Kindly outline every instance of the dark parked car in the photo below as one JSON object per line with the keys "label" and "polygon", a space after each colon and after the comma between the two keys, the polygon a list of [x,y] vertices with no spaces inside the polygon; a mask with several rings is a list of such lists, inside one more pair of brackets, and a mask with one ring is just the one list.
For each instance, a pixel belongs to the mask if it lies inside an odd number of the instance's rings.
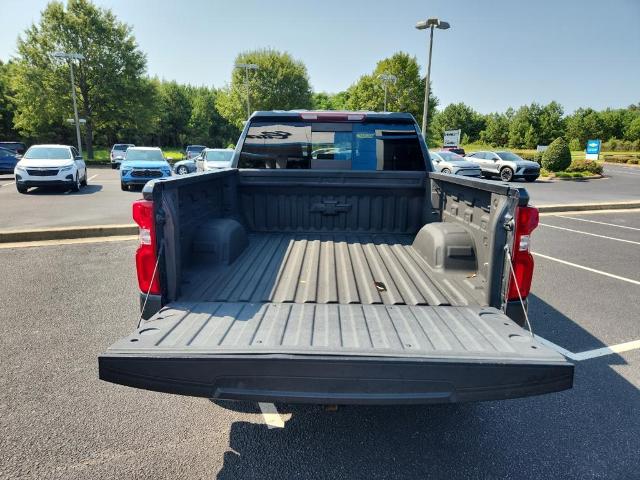
{"label": "dark parked car", "polygon": [[23,155],[27,149],[26,144],[22,142],[17,142],[8,141],[4,142],[0,142],[0,148],[3,148],[11,150],[15,152],[20,155]]}
{"label": "dark parked car", "polygon": [[454,153],[458,155],[463,156],[465,155],[465,151],[464,148],[457,146],[445,146],[441,149],[444,151],[448,151]]}
{"label": "dark parked car", "polygon": [[194,159],[207,147],[203,145],[188,145],[185,150],[185,159],[188,160]]}
{"label": "dark parked car", "polygon": [[0,147],[0,174],[4,174],[8,173],[13,174],[15,166],[20,159],[20,155],[19,155],[13,150],[4,147]]}

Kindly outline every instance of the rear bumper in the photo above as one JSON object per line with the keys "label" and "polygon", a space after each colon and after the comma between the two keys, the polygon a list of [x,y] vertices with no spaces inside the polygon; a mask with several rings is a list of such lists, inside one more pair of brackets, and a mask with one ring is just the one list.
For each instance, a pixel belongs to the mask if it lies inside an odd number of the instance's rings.
{"label": "rear bumper", "polygon": [[99,378],[105,381],[162,392],[226,400],[243,400],[267,402],[376,405],[446,403],[507,399],[549,393],[572,388],[574,366],[567,362],[537,364],[508,363],[484,361],[456,361],[436,359],[387,358],[347,356],[277,355],[213,355],[155,358],[107,353],[99,357]]}

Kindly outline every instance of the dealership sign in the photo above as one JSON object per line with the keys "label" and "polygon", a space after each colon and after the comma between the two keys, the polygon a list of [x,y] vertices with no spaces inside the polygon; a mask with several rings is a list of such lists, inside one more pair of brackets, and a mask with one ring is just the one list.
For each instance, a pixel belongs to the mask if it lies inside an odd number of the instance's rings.
{"label": "dealership sign", "polygon": [[461,129],[455,130],[445,130],[444,135],[444,139],[443,144],[445,147],[452,146],[458,146],[460,142],[461,134]]}
{"label": "dealership sign", "polygon": [[585,158],[588,160],[598,160],[601,147],[601,140],[597,139],[593,140],[589,140],[587,141]]}

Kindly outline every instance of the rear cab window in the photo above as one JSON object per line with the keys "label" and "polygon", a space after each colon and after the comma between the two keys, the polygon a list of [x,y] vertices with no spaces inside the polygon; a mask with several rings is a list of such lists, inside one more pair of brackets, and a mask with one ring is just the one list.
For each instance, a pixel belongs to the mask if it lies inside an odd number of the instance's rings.
{"label": "rear cab window", "polygon": [[338,121],[278,119],[270,120],[259,118],[250,123],[239,157],[238,168],[251,168],[362,170],[425,171],[427,168],[420,144],[418,131],[415,123],[380,121],[375,120],[359,122]]}

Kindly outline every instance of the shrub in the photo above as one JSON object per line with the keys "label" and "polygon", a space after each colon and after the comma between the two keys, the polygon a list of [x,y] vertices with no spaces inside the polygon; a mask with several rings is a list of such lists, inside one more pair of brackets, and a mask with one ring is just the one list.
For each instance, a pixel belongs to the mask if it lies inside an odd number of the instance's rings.
{"label": "shrub", "polygon": [[556,138],[543,153],[541,165],[549,171],[557,172],[566,170],[571,165],[571,153],[568,145],[564,139],[560,137]]}
{"label": "shrub", "polygon": [[566,170],[566,172],[583,172],[591,174],[591,175],[602,174],[603,169],[602,165],[594,161],[586,160],[573,160],[570,165]]}
{"label": "shrub", "polygon": [[536,151],[534,155],[533,156],[532,161],[534,161],[541,165],[542,159],[542,157],[544,153],[543,151]]}
{"label": "shrub", "polygon": [[633,164],[636,165],[640,164],[640,159],[636,159],[638,158],[634,159],[630,159],[626,162],[629,164]]}

